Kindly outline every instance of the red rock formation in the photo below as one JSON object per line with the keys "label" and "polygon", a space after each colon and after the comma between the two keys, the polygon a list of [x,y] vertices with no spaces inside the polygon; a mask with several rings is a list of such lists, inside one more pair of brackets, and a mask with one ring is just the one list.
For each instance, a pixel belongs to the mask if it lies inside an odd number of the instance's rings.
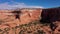
{"label": "red rock formation", "polygon": [[43,9],[41,16],[44,21],[45,19],[45,22],[53,22],[60,21],[60,15],[59,17],[60,13],[60,8],[53,8],[49,9]]}
{"label": "red rock formation", "polygon": [[[38,20],[39,19],[42,11],[42,9],[21,9],[21,10],[16,10],[16,11],[21,11],[21,14],[19,14],[19,15],[17,14],[18,12],[17,13],[15,12],[15,15],[13,11],[15,11],[15,10],[0,10],[0,34],[3,34],[4,31],[4,34],[8,34],[7,32],[7,30],[9,30],[9,34],[16,34],[16,31],[18,34],[21,29],[18,28],[18,29],[15,29],[16,26],[19,26],[20,27],[19,25],[22,25],[22,24],[27,24],[33,21]],[[16,14],[18,16],[16,20]],[[6,30],[6,29],[8,29]],[[13,13],[12,12],[13,12]],[[20,19],[19,19],[20,18]]]}
{"label": "red rock formation", "polygon": [[[41,13],[42,12],[42,9],[22,9],[18,11],[21,11],[21,14],[19,14],[20,20],[19,19],[15,19],[16,16],[15,16],[16,14],[12,13],[13,11],[15,11],[15,10],[0,10],[0,16],[2,16],[0,17],[0,20],[6,21],[8,23],[10,22],[10,23],[16,23],[15,21],[18,21],[17,24],[24,24],[32,21],[38,20]],[[17,11],[17,10],[16,10]],[[21,21],[20,20],[21,20]],[[20,22],[19,22],[20,21]]]}
{"label": "red rock formation", "polygon": [[43,9],[41,14],[41,18],[40,22],[45,23],[49,23],[50,24],[50,28],[52,29],[53,32],[55,30],[57,26],[54,24],[53,23],[53,22],[60,21],[60,8],[53,8],[49,9]]}

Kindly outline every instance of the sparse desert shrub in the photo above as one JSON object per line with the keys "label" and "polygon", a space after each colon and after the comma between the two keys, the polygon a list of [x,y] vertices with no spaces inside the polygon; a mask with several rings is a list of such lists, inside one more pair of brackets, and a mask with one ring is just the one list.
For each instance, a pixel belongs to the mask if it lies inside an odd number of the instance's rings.
{"label": "sparse desert shrub", "polygon": [[1,32],[4,30],[0,29],[0,33]]}
{"label": "sparse desert shrub", "polygon": [[38,34],[47,34],[42,30],[37,30]]}
{"label": "sparse desert shrub", "polygon": [[0,21],[0,25],[4,23],[6,22],[2,20],[0,20]]}

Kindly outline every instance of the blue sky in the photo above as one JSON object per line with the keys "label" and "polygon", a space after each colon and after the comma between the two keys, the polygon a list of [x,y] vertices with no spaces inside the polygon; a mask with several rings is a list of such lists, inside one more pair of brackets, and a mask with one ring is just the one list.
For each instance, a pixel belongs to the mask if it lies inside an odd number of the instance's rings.
{"label": "blue sky", "polygon": [[47,8],[55,7],[59,7],[60,5],[60,0],[0,0],[0,8],[3,7],[3,8],[6,7],[4,8],[9,7],[20,7],[18,6],[23,7],[34,7],[32,8],[36,7],[40,7]]}

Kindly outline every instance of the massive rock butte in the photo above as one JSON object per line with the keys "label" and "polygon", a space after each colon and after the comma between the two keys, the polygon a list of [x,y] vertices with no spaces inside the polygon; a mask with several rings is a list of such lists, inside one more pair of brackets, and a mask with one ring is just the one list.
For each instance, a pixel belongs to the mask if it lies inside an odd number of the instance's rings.
{"label": "massive rock butte", "polygon": [[47,9],[42,9],[41,18],[42,16],[42,21],[47,23],[52,22],[60,21],[60,8],[49,8]]}

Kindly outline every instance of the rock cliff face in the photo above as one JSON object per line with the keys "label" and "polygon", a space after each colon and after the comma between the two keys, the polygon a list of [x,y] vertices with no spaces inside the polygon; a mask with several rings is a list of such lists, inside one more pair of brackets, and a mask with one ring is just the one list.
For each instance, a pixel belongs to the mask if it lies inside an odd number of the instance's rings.
{"label": "rock cliff face", "polygon": [[[23,8],[25,9],[13,10],[0,10],[0,20],[1,20],[7,23],[2,23],[5,24],[15,23],[18,24],[23,24],[31,22],[39,19],[42,11],[42,9],[33,9]],[[20,12],[21,12],[21,13],[20,14]],[[17,18],[17,19],[16,20],[16,18]],[[19,20],[19,18],[20,18],[20,19]]]}
{"label": "rock cliff face", "polygon": [[60,8],[50,8],[48,9],[43,9],[41,14],[42,20],[42,21],[46,22],[50,23],[48,22],[53,22],[60,21]]}

